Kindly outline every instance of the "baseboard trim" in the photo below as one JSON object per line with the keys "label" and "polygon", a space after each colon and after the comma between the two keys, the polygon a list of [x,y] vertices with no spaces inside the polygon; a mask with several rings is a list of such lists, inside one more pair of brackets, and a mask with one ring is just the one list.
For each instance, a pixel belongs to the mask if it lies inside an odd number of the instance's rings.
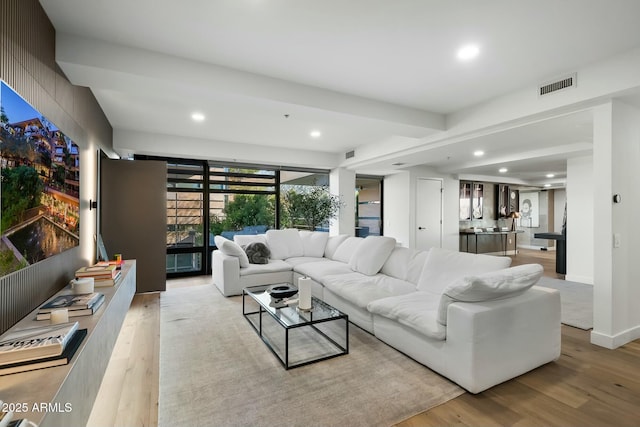
{"label": "baseboard trim", "polygon": [[[497,252],[492,252],[480,253],[484,255],[505,256],[505,252],[501,251]],[[517,251],[513,250],[510,250],[506,251],[506,256],[517,255]]]}
{"label": "baseboard trim", "polygon": [[536,250],[540,250],[545,246],[530,245],[526,245],[518,243],[518,248],[529,249]]}
{"label": "baseboard trim", "polygon": [[591,343],[603,347],[610,349],[614,349],[640,338],[640,325],[614,335],[609,335],[593,330],[591,332]]}
{"label": "baseboard trim", "polygon": [[593,277],[575,275],[571,275],[567,274],[566,276],[565,274],[565,280],[569,281],[582,283],[585,284],[594,285],[594,282]]}

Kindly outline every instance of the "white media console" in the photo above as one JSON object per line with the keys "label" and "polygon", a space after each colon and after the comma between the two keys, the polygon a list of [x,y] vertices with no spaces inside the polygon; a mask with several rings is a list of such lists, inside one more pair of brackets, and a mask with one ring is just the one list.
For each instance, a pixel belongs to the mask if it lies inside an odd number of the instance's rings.
{"label": "white media console", "polygon": [[[79,322],[80,329],[87,329],[88,333],[72,360],[68,365],[9,375],[0,377],[0,400],[11,404],[20,410],[14,413],[14,419],[25,418],[41,427],[62,426],[85,426],[90,414],[114,346],[136,290],[136,260],[126,260],[122,269],[122,275],[116,286],[96,288],[96,291],[105,294],[105,302],[95,315],[70,318]],[[41,325],[48,321],[35,321],[37,308],[11,329],[19,329]],[[59,292],[61,294],[71,292],[68,287]]]}

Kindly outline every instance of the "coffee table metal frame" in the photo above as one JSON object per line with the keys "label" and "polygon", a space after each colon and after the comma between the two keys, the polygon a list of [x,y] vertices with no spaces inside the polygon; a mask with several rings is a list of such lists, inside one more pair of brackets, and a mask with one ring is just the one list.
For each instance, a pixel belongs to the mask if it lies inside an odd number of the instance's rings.
{"label": "coffee table metal frame", "polygon": [[[349,353],[349,325],[348,316],[316,297],[312,297],[312,309],[308,311],[298,310],[297,303],[280,308],[270,307],[271,298],[266,291],[271,285],[243,288],[242,298],[243,306],[243,315],[265,344],[287,370],[344,355]],[[336,353],[327,355],[293,364],[289,362],[289,330],[303,327],[310,327],[320,336],[336,348]],[[263,316],[266,312],[285,330],[285,345],[284,358],[279,354],[263,331]],[[345,343],[342,345],[319,329],[316,325],[323,323],[344,320],[345,328]],[[258,311],[247,311],[246,297],[251,298],[259,307]],[[257,322],[252,321],[252,317],[257,317]]]}

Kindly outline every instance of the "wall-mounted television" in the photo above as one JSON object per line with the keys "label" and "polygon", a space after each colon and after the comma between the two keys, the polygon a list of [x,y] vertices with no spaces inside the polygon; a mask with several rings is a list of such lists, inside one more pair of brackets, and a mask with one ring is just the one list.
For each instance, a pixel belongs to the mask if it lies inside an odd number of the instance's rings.
{"label": "wall-mounted television", "polygon": [[79,245],[79,225],[80,155],[78,146],[55,125],[34,108],[4,82],[0,80],[0,196],[0,276],[4,276]]}

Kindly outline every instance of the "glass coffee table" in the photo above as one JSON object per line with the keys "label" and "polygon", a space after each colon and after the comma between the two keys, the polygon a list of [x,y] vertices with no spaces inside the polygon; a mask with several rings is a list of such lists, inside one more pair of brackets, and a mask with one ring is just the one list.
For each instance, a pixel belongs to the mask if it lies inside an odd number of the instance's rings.
{"label": "glass coffee table", "polygon": [[[299,310],[296,302],[290,305],[276,304],[267,291],[273,285],[243,288],[243,315],[270,350],[275,354],[285,369],[291,369],[342,355],[349,354],[349,331],[348,316],[316,297],[312,297],[312,309],[308,311]],[[296,294],[292,299],[298,299]]]}

